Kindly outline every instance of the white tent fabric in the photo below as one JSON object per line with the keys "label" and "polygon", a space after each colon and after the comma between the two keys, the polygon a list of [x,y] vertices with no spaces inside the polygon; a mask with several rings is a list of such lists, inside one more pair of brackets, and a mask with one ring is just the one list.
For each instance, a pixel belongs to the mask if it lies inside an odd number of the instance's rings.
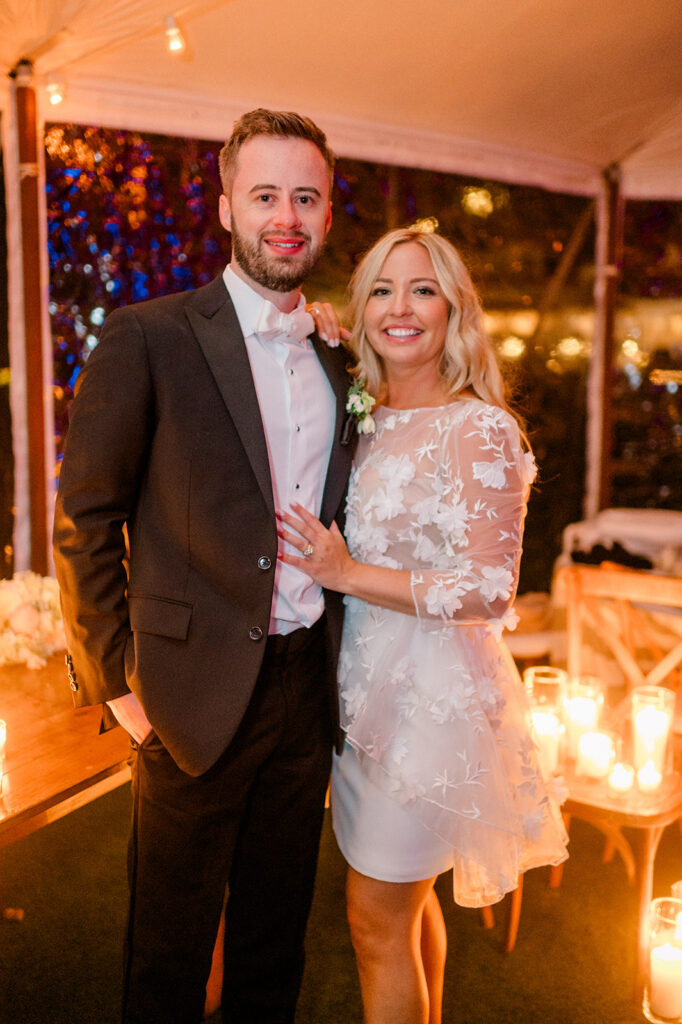
{"label": "white tent fabric", "polygon": [[[634,197],[682,197],[682,6],[678,0],[602,0],[432,0],[345,0],[342,4],[321,0],[232,0],[228,2],[165,0],[4,0],[0,5],[0,66],[8,73],[20,58],[32,58],[38,80],[60,73],[68,90],[64,104],[44,117],[222,139],[239,113],[258,105],[306,111],[320,122],[341,155],[482,175],[586,193],[596,193],[601,170],[614,162],[623,166],[623,192]],[[184,55],[173,57],[165,47],[164,15],[174,13],[188,43]]]}
{"label": "white tent fabric", "polygon": [[[16,482],[15,565],[27,565],[25,397],[22,388],[23,343],[18,176],[9,72],[24,58],[34,65],[39,121],[58,120],[223,140],[240,114],[256,106],[301,110],[320,122],[338,155],[522,183],[603,198],[602,173],[612,165],[620,166],[622,193],[629,198],[682,198],[682,5],[680,0],[511,0],[345,0],[342,4],[321,0],[186,0],[0,0],[0,108],[8,197],[11,356]],[[168,54],[164,29],[165,16],[174,15],[188,43],[183,55]],[[61,106],[50,107],[44,87],[52,75],[60,76],[67,94]],[[45,418],[50,425],[49,336],[45,327]],[[594,494],[598,466],[593,458],[587,488]],[[593,416],[591,449],[601,440]],[[43,287],[47,298],[47,269],[43,266]]]}

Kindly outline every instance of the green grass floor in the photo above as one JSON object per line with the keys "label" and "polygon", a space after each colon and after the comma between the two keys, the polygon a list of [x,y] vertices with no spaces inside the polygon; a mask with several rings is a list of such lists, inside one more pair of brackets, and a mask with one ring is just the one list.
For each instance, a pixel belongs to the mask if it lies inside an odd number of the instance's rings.
{"label": "green grass floor", "polygon": [[[549,890],[546,868],[527,873],[519,937],[513,954],[504,954],[500,947],[506,916],[506,905],[496,908],[496,929],[484,931],[478,911],[459,908],[452,903],[447,874],[439,879],[438,888],[447,921],[449,945],[443,1024],[641,1024],[642,1012],[632,1001],[637,903],[620,860],[601,864],[601,834],[579,821],[571,829],[571,854],[560,890]],[[125,861],[130,797],[127,785],[0,852],[0,908],[23,908],[23,921],[0,919],[0,1024],[118,1024],[122,937],[126,911]],[[360,1024],[362,1018],[359,990],[344,911],[344,866],[326,817],[315,898],[309,929],[308,958],[296,1024]],[[654,895],[667,895],[672,882],[682,877],[682,837],[676,824],[665,832],[655,867]]]}

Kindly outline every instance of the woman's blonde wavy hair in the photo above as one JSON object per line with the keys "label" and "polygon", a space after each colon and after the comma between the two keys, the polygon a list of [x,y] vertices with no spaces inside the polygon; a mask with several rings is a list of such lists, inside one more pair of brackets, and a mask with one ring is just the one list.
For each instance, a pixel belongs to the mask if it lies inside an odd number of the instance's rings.
{"label": "woman's blonde wavy hair", "polygon": [[368,391],[380,402],[385,399],[386,382],[382,358],[373,349],[366,335],[363,322],[365,307],[386,259],[395,246],[408,243],[420,244],[429,255],[440,287],[450,306],[445,342],[439,370],[448,394],[454,399],[463,390],[470,389],[482,400],[512,413],[520,423],[520,417],[508,406],[507,387],[499,367],[493,345],[485,329],[480,301],[468,271],[455,247],[431,227],[431,222],[419,222],[414,226],[390,231],[379,239],[361,260],[351,279],[348,311],[352,324],[350,346],[356,361],[350,372],[358,379],[364,379]]}

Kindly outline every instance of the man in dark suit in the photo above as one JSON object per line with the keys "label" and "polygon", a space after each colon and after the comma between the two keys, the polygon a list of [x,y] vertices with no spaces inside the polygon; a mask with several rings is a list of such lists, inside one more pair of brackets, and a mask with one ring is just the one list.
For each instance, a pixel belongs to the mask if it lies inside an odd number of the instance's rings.
{"label": "man in dark suit", "polygon": [[330,224],[333,159],[321,130],[300,115],[258,110],[242,116],[221,153],[220,220],[232,237],[232,260],[224,274],[206,287],[117,310],[108,317],[99,344],[87,362],[73,409],[60,480],[55,522],[55,557],[67,630],[69,679],[76,705],[100,703],[133,737],[133,820],[129,856],[131,896],[126,950],[123,1020],[148,1024],[200,1022],[216,933],[227,886],[223,1018],[233,1024],[292,1024],[303,968],[303,940],[311,899],[332,744],[338,737],[335,670],[342,616],[341,595],[323,592],[309,577],[278,559],[277,511],[298,500],[327,523],[340,522],[352,451],[342,432],[347,384],[344,352],[319,340],[299,288],[321,252]]}

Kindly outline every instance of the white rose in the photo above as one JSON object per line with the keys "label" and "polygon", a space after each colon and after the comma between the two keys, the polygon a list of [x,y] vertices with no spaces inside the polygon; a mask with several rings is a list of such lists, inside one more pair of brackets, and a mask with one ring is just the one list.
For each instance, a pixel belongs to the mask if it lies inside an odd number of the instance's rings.
{"label": "white rose", "polygon": [[31,637],[40,627],[40,614],[37,609],[28,603],[24,603],[15,608],[9,617],[8,622],[10,629],[16,633]]}
{"label": "white rose", "polygon": [[11,585],[9,580],[4,586],[0,582],[0,624],[6,621],[14,610],[22,603],[22,598]]}
{"label": "white rose", "polygon": [[358,422],[358,432],[362,434],[369,435],[374,434],[376,429],[374,420],[368,413],[363,419]]}

